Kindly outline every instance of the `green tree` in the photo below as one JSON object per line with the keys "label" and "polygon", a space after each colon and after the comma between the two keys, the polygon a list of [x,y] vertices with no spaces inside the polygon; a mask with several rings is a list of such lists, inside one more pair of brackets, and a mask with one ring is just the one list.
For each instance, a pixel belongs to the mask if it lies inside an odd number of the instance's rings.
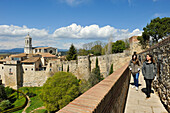
{"label": "green tree", "polygon": [[2,111],[12,106],[10,101],[8,100],[2,100],[4,101],[0,102],[0,111]]}
{"label": "green tree", "polygon": [[138,41],[139,40],[141,45],[145,44],[144,45],[143,48],[147,48],[146,47],[148,44],[149,38],[150,36],[153,37],[152,40],[157,43],[159,39],[163,39],[165,37],[170,35],[170,17],[165,17],[161,19],[158,17],[152,20],[151,21],[148,25],[147,23],[147,26],[143,28],[144,32],[142,33],[142,37],[138,37]]}
{"label": "green tree", "polygon": [[113,63],[110,68],[110,70],[109,75],[113,73]]}
{"label": "green tree", "polygon": [[94,68],[90,74],[90,76],[88,80],[90,84],[91,87],[98,83],[102,80],[103,80],[103,77],[100,73],[100,67],[98,65],[98,58],[96,58],[96,68]]}
{"label": "green tree", "polygon": [[6,99],[7,97],[5,90],[5,87],[2,85],[0,85],[0,102]]}
{"label": "green tree", "polygon": [[42,90],[42,94],[41,92],[40,97],[43,102],[45,106],[48,111],[56,111],[62,108],[77,97],[79,96],[79,83],[77,79],[73,74],[64,72],[57,72],[57,73],[48,79],[44,85],[43,84]]}
{"label": "green tree", "polygon": [[85,80],[86,79],[81,79],[79,83],[79,90],[81,94],[82,94],[87,91],[87,90],[91,88],[89,81]]}
{"label": "green tree", "polygon": [[139,41],[140,46],[141,44],[142,49],[145,49],[148,45],[149,39],[149,35],[145,34],[145,31],[144,33],[143,31],[142,36],[138,36],[137,38]]}
{"label": "green tree", "polygon": [[121,40],[117,40],[116,42],[112,44],[112,53],[122,53],[124,49],[125,50],[126,49],[125,44],[125,42]]}
{"label": "green tree", "polygon": [[78,55],[83,56],[85,56],[89,54],[89,51],[84,49],[79,49]]}
{"label": "green tree", "polygon": [[95,46],[91,48],[92,53],[96,56],[98,56],[102,54],[102,46],[100,45],[95,45]]}
{"label": "green tree", "polygon": [[11,95],[14,91],[13,89],[8,86],[6,87],[5,88],[5,92],[7,96],[7,97]]}
{"label": "green tree", "polygon": [[70,60],[68,61],[72,60],[76,60],[77,58],[77,51],[73,44],[72,43],[71,47],[70,47],[68,52],[67,53],[67,57],[66,55],[67,60]]}

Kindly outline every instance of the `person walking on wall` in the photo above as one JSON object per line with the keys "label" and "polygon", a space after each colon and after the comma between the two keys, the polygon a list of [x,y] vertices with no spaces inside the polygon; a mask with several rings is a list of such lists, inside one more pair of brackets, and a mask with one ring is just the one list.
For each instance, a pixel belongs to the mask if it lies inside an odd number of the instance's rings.
{"label": "person walking on wall", "polygon": [[139,87],[138,82],[140,67],[140,61],[138,59],[136,54],[133,54],[132,57],[131,61],[130,59],[129,68],[130,70],[134,79],[134,85],[131,87],[134,88],[136,87],[137,92],[138,90],[138,85]]}
{"label": "person walking on wall", "polygon": [[144,79],[146,83],[146,98],[149,98],[150,97],[151,89],[151,84],[156,75],[157,71],[156,65],[154,59],[153,61],[153,56],[149,54],[147,54],[146,57],[146,59],[143,64],[142,71],[144,78]]}

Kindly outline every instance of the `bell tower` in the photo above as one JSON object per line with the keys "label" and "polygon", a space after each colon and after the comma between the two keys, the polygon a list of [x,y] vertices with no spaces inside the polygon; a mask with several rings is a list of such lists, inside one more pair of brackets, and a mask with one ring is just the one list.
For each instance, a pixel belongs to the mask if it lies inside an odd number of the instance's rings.
{"label": "bell tower", "polygon": [[31,52],[32,54],[32,39],[29,35],[29,32],[28,34],[25,38],[25,42],[24,53],[30,54]]}

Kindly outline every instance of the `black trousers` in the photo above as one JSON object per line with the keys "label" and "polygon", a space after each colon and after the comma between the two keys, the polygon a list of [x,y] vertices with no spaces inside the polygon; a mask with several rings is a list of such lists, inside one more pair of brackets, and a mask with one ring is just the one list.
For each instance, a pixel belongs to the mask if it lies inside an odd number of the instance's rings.
{"label": "black trousers", "polygon": [[150,97],[151,89],[151,84],[153,80],[154,79],[145,79],[146,85],[146,91],[147,89],[146,93],[147,97]]}

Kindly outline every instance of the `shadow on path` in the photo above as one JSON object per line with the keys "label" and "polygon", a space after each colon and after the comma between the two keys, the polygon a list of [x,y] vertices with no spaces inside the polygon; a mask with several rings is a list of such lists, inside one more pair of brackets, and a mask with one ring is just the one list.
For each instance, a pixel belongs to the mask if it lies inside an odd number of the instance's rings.
{"label": "shadow on path", "polygon": [[[141,90],[144,94],[145,92],[145,96],[147,93],[147,89],[146,88],[142,88]],[[150,90],[152,91],[150,92],[154,94],[154,90]]]}

